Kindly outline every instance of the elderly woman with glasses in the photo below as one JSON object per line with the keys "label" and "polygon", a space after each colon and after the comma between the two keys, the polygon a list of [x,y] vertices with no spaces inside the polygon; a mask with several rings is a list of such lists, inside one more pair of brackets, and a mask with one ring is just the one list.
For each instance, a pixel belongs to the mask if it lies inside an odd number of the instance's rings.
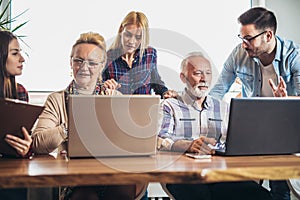
{"label": "elderly woman with glasses", "polygon": [[79,39],[75,43],[72,48],[70,62],[73,75],[73,79],[66,89],[50,94],[45,103],[45,108],[43,112],[40,116],[32,135],[33,143],[32,148],[35,153],[43,154],[52,152],[58,148],[58,151],[65,150],[66,147],[68,123],[68,118],[66,109],[67,107],[69,95],[103,95],[105,90],[102,83],[101,77],[101,73],[106,61],[106,51],[105,53],[106,45],[104,39],[100,34],[90,32],[81,34]]}
{"label": "elderly woman with glasses", "polygon": [[[108,89],[102,84],[101,73],[106,61],[106,45],[103,37],[97,33],[88,32],[81,34],[79,39],[75,43],[72,48],[70,62],[74,78],[66,89],[50,94],[45,103],[45,108],[41,115],[40,115],[32,135],[33,144],[32,146],[33,152],[40,154],[47,154],[56,150],[60,153],[65,153],[68,134],[68,124],[67,107],[69,95],[111,95],[117,91]],[[120,186],[105,186],[65,187],[62,199],[80,199],[84,196],[87,199],[98,199],[102,198],[119,199],[134,199],[136,185],[126,185]]]}

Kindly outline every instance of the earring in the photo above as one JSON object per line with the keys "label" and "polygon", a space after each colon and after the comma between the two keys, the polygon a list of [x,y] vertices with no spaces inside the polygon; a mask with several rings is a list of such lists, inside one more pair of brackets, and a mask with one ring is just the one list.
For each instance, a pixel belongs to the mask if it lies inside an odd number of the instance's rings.
{"label": "earring", "polygon": [[70,77],[73,77],[73,71],[70,71]]}

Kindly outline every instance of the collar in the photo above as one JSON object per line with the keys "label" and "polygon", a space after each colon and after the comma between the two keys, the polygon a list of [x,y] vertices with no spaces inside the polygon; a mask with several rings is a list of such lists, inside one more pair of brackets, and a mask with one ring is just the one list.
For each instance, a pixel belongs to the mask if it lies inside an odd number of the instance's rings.
{"label": "collar", "polygon": [[[276,42],[276,47],[275,45],[276,51],[274,60],[279,61],[281,61],[281,57],[282,45],[280,41],[280,38],[277,36],[275,36]],[[255,62],[259,64],[260,63],[259,58],[253,58]]]}
{"label": "collar", "polygon": [[[65,91],[66,93],[66,95],[70,95],[72,94],[77,95],[79,94],[75,86],[75,82],[73,79],[72,81],[68,86]],[[96,83],[95,88],[93,92],[93,95],[97,95],[101,94],[101,93],[103,89],[101,81],[98,78],[98,81]]]}
{"label": "collar", "polygon": [[281,55],[282,47],[282,43],[280,41],[278,36],[276,36],[276,49],[275,60],[280,61],[281,61]]}
{"label": "collar", "polygon": [[[122,56],[126,54],[124,54],[122,53],[122,49],[113,50],[116,51],[114,53],[116,54],[117,52],[118,57],[117,55],[116,58],[122,59]],[[135,60],[139,55],[140,51],[140,48],[139,48],[135,50],[134,54],[133,58],[134,57]]]}
{"label": "collar", "polygon": [[[182,100],[186,105],[191,106],[198,110],[200,110],[196,101],[198,99],[190,93],[187,89],[186,87],[185,89],[182,93],[181,98],[182,96]],[[213,105],[212,98],[208,95],[207,95],[203,102],[203,109],[208,109]]]}

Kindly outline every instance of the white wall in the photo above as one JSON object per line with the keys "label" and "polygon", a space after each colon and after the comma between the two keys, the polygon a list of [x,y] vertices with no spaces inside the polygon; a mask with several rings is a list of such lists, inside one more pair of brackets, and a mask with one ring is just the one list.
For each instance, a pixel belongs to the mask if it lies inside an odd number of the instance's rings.
{"label": "white wall", "polygon": [[[237,36],[239,32],[239,26],[237,22],[237,17],[246,10],[250,8],[250,0],[228,0],[224,1],[216,0],[113,0],[106,1],[92,0],[77,1],[73,0],[53,0],[49,1],[25,0],[13,0],[14,5],[13,10],[15,15],[28,8],[30,9],[23,17],[31,20],[26,26],[20,30],[20,34],[26,35],[25,41],[30,45],[31,49],[24,47],[22,48],[31,56],[26,58],[26,62],[22,76],[18,77],[18,81],[24,84],[28,90],[36,90],[40,91],[51,90],[59,90],[65,88],[71,80],[70,74],[69,57],[71,47],[74,42],[82,32],[91,31],[99,32],[110,42],[115,35],[122,20],[129,11],[136,10],[144,12],[148,17],[151,29],[151,35],[150,42],[158,51],[158,66],[162,77],[168,87],[177,90],[182,90],[182,85],[178,77],[179,65],[182,58],[187,52],[203,49],[207,52],[217,67],[216,71],[220,71],[223,63],[231,51],[240,41]],[[214,77],[218,77],[217,72]]]}
{"label": "white wall", "polygon": [[274,12],[277,18],[278,24],[278,29],[277,34],[288,39],[293,40],[299,44],[300,44],[300,13],[299,11],[300,7],[300,1],[298,0],[265,0],[265,3],[266,7]]}

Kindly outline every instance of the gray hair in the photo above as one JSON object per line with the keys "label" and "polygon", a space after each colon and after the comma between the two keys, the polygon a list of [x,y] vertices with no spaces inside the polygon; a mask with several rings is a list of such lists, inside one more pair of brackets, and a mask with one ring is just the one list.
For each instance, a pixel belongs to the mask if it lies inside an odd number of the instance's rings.
{"label": "gray hair", "polygon": [[200,57],[204,58],[208,60],[212,68],[212,63],[208,57],[204,55],[205,54],[199,51],[196,52],[191,52],[187,54],[184,58],[181,63],[181,73],[184,73],[184,75],[187,71],[186,66],[187,68],[188,63],[188,59],[192,57]]}

